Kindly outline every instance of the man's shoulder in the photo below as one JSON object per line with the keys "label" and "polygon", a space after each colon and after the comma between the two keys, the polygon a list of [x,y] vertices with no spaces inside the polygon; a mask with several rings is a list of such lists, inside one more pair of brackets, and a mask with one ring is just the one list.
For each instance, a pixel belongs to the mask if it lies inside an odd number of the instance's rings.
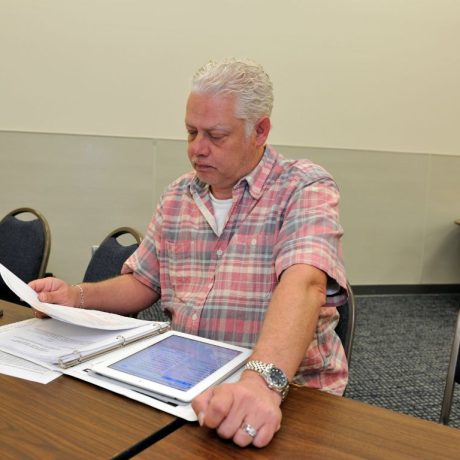
{"label": "man's shoulder", "polygon": [[293,159],[285,156],[272,146],[270,144],[267,148],[267,158],[271,159],[274,165],[273,172],[277,175],[283,175],[283,178],[297,176],[306,180],[312,179],[313,180],[317,180],[323,178],[332,178],[331,174],[322,166],[306,158],[301,158]]}
{"label": "man's shoulder", "polygon": [[316,182],[320,180],[333,180],[332,175],[322,166],[308,159],[288,159],[280,156],[277,164],[278,166],[278,171],[279,175],[282,180],[295,180],[307,183]]}
{"label": "man's shoulder", "polygon": [[328,178],[332,175],[322,166],[310,160],[306,159],[298,159],[296,160],[292,160],[292,164],[291,168],[299,174],[313,177],[318,178]]}
{"label": "man's shoulder", "polygon": [[196,176],[195,175],[194,171],[189,171],[176,179],[167,186],[164,193],[181,193],[189,189],[190,185]]}

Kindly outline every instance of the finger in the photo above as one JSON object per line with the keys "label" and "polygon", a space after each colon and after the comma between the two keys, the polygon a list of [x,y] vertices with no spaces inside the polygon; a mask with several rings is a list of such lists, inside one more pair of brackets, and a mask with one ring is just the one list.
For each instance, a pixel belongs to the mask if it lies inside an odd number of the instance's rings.
{"label": "finger", "polygon": [[48,317],[47,315],[37,310],[33,309],[32,308],[35,317],[39,319],[43,319]]}
{"label": "finger", "polygon": [[56,283],[57,279],[52,277],[48,277],[44,278],[36,279],[32,281],[28,283],[28,285],[37,292],[48,291],[54,290],[54,286]]}
{"label": "finger", "polygon": [[201,411],[201,420],[202,424],[210,428],[217,428],[222,422],[231,410],[233,403],[233,393],[230,391],[225,391],[225,385],[221,385],[213,389],[212,397],[208,401],[207,407],[204,413]]}
{"label": "finger", "polygon": [[50,292],[58,290],[67,284],[61,280],[57,278],[51,277],[44,277],[46,278],[37,279],[30,282],[29,286],[37,292],[37,293],[50,291]]}
{"label": "finger", "polygon": [[45,292],[41,292],[38,294],[38,298],[41,302],[46,303],[54,304],[58,304],[62,303],[60,298],[61,296],[59,292],[55,293],[56,292],[51,292],[43,291]]}
{"label": "finger", "polygon": [[261,428],[256,428],[256,426],[252,424],[246,423],[248,422],[243,422],[239,428],[238,428],[233,437],[233,442],[241,447],[245,447],[249,445],[255,441],[260,435]]}
{"label": "finger", "polygon": [[266,424],[259,428],[259,429],[257,433],[257,436],[253,438],[252,443],[254,446],[259,448],[267,446],[271,441],[277,431],[279,430],[280,426],[276,427],[279,428],[275,430],[272,426]]}
{"label": "finger", "polygon": [[195,397],[192,401],[192,407],[195,413],[197,414],[200,425],[203,425],[203,418],[209,403],[213,395],[213,389],[212,387]]}
{"label": "finger", "polygon": [[58,304],[68,306],[74,305],[68,293],[67,289],[63,288],[59,288],[58,290],[54,291],[45,292],[41,292],[38,294],[38,298],[41,302],[53,304]]}
{"label": "finger", "polygon": [[242,432],[240,428],[235,434],[233,438],[233,443],[240,447],[246,447],[251,444],[252,444],[254,440],[251,436],[246,433]]}
{"label": "finger", "polygon": [[[266,413],[262,418],[258,418],[256,414],[260,415],[260,412],[257,411],[251,415],[248,415],[235,433],[233,440],[236,444],[242,447],[252,444],[257,447],[263,447],[269,444],[272,439],[281,427],[282,414],[278,407],[277,413]],[[248,424],[247,420],[251,420],[253,422]]]}
{"label": "finger", "polygon": [[251,444],[259,448],[267,446],[270,442],[278,430],[274,430],[272,426],[265,424],[257,429],[253,426],[249,424],[250,428],[255,428],[255,435],[251,435],[250,430],[245,429],[245,423],[243,423],[239,430],[238,429],[233,438],[233,442],[237,445],[241,447],[245,447]]}
{"label": "finger", "polygon": [[231,408],[222,422],[219,426],[217,430],[218,434],[223,438],[228,439],[232,439],[241,427],[244,421],[246,415],[247,409],[244,404],[235,404],[235,398],[233,398],[233,403]]}
{"label": "finger", "polygon": [[29,282],[28,284],[33,290],[37,292],[41,292],[44,289],[45,283],[43,279],[39,279]]}
{"label": "finger", "polygon": [[52,303],[51,298],[51,297],[48,292],[39,292],[38,294],[38,298],[41,302]]}

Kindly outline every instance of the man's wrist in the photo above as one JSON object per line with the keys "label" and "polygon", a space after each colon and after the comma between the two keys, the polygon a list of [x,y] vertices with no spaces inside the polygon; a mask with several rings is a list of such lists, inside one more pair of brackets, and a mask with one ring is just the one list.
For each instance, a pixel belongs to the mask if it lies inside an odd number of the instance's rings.
{"label": "man's wrist", "polygon": [[244,369],[258,375],[264,380],[267,387],[280,395],[283,402],[286,398],[289,390],[289,382],[287,377],[283,370],[277,367],[272,363],[267,363],[257,360],[249,360]]}
{"label": "man's wrist", "polygon": [[71,286],[74,287],[77,289],[77,299],[75,303],[75,307],[78,308],[84,309],[85,307],[85,293],[83,288],[80,284],[76,284]]}
{"label": "man's wrist", "polygon": [[282,397],[280,393],[269,388],[266,382],[263,377],[259,374],[255,372],[248,370],[244,370],[241,376],[240,381],[245,381],[256,387],[256,391],[261,393],[265,391],[271,396],[276,404],[280,405],[282,402]]}

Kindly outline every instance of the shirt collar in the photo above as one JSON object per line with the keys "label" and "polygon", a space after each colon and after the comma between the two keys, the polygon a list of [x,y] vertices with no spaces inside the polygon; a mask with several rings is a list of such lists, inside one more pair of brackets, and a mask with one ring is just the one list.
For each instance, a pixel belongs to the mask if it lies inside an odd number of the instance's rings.
{"label": "shirt collar", "polygon": [[[234,187],[234,189],[238,188],[242,183],[246,182],[248,186],[249,192],[254,199],[260,199],[264,185],[270,173],[278,158],[278,154],[272,147],[267,145],[265,148],[263,156],[255,168],[247,175],[240,179]],[[191,192],[194,190],[201,195],[209,191],[209,185],[203,182],[195,175],[192,179],[190,185]]]}
{"label": "shirt collar", "polygon": [[261,197],[263,188],[272,170],[278,156],[277,152],[271,147],[267,145],[265,148],[263,156],[258,164],[249,174],[242,178],[239,182],[245,181],[248,184],[249,192],[254,199],[258,199]]}

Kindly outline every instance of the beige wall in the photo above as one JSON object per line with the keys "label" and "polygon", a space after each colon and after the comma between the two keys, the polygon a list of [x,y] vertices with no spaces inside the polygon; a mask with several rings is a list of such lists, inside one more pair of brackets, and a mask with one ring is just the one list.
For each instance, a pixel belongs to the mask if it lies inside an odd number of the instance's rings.
{"label": "beige wall", "polygon": [[71,281],[80,281],[90,256],[90,248],[118,225],[132,225],[144,231],[163,186],[188,168],[184,152],[184,103],[193,71],[210,58],[229,56],[249,57],[263,63],[273,80],[276,94],[271,142],[291,157],[308,157],[327,167],[335,176],[342,190],[342,218],[346,233],[344,246],[349,278],[353,284],[441,284],[460,283],[460,229],[452,221],[460,216],[460,137],[457,130],[460,117],[459,2],[455,0],[301,0],[197,0],[192,2],[183,0],[1,0],[0,5],[0,215],[18,206],[35,206],[48,217],[54,235],[49,270]]}
{"label": "beige wall", "polygon": [[[6,132],[0,132],[0,216],[18,206],[32,206],[42,211],[48,219],[52,230],[52,247],[49,268],[54,274],[72,282],[80,281],[90,257],[90,248],[115,227],[125,225],[133,226],[144,232],[163,188],[181,173],[189,170],[184,141]],[[309,158],[326,167],[336,178],[342,193],[341,219],[345,229],[344,252],[349,280],[355,285],[410,284],[445,284],[460,283],[460,227],[453,224],[453,220],[460,217],[460,183],[458,179],[460,168],[460,156],[455,156],[278,146],[279,151],[292,158]]]}
{"label": "beige wall", "polygon": [[231,55],[255,58],[266,67],[274,82],[275,94],[272,141],[276,144],[423,153],[460,154],[458,123],[460,116],[460,61],[458,57],[460,42],[460,3],[456,0],[282,0],[131,0],[1,0],[0,5],[0,130],[152,138],[181,139],[184,133],[183,122],[184,103],[191,74],[209,59]]}

